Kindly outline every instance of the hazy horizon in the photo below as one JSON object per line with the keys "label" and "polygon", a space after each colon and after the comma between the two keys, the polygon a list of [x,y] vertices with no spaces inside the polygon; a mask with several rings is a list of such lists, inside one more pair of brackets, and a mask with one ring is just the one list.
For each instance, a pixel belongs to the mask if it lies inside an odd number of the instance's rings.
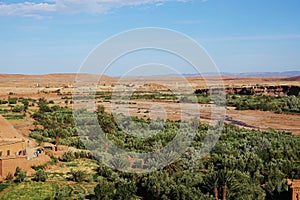
{"label": "hazy horizon", "polygon": [[[270,72],[272,71],[254,72],[220,72],[221,77],[222,76],[251,76],[252,73],[253,75],[254,76],[272,76],[272,74],[276,74],[273,76],[300,76],[300,70],[291,70],[289,71],[276,71]],[[74,75],[78,74],[97,75],[101,75],[113,77],[121,77],[117,75],[102,74],[94,73],[85,73],[67,72],[63,72],[43,73],[37,73],[33,74],[27,73],[2,73],[1,71],[0,75],[24,75],[28,76],[51,75]],[[152,77],[150,76],[157,77],[166,77],[179,76],[181,75],[175,74],[160,74],[146,75],[142,75],[136,74],[138,75],[127,76],[130,77]],[[203,73],[202,75],[205,76],[215,76],[218,74],[207,72],[209,73]],[[183,76],[202,76],[199,74],[194,73],[196,74],[180,74]],[[291,74],[292,72],[296,72],[296,74],[294,75],[285,75],[287,74]]]}

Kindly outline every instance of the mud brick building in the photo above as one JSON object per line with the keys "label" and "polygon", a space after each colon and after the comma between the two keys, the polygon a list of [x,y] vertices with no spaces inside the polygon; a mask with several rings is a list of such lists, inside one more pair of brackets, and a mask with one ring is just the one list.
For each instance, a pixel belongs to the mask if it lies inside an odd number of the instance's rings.
{"label": "mud brick building", "polygon": [[10,173],[14,174],[17,167],[19,167],[27,173],[27,175],[31,175],[36,172],[31,168],[34,166],[42,165],[46,163],[51,160],[49,156],[44,153],[39,154],[39,156],[34,156],[34,153],[38,147],[30,147],[28,139],[24,137],[20,134],[18,132],[4,117],[0,115],[0,181],[4,180],[7,176]]}
{"label": "mud brick building", "polygon": [[25,165],[27,161],[26,144],[25,140],[23,138],[11,124],[5,119],[0,114],[0,177],[5,177],[9,174],[7,173],[12,173],[12,175],[15,171],[16,167],[20,167],[24,166],[25,169]]}
{"label": "mud brick building", "polygon": [[300,200],[300,180],[288,180],[288,184],[292,191],[292,195],[290,196],[292,196],[291,200]]}
{"label": "mud brick building", "polygon": [[0,141],[0,175],[1,177],[5,177],[10,173],[14,174],[16,167],[18,167],[18,166],[22,168],[27,161],[26,150],[26,144],[24,140],[19,140],[21,141]]}

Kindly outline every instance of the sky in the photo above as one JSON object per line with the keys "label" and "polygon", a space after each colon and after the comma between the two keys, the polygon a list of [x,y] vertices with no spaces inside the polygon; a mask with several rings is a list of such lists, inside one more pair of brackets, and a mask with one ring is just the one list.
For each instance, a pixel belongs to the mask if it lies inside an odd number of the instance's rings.
{"label": "sky", "polygon": [[[78,73],[83,62],[97,45],[112,36],[131,29],[147,27],[157,27],[175,30],[192,38],[203,47],[221,72],[267,72],[300,70],[300,0],[253,0],[249,1],[231,0],[107,0],[44,0],[40,1],[34,0],[0,0],[0,73],[44,74],[49,73]],[[157,62],[158,58],[169,60],[168,64],[184,74],[193,73],[193,70],[186,67],[184,62],[163,53],[153,53],[146,51],[143,55],[133,54],[122,61],[116,62],[112,68],[107,71],[108,75],[118,76],[124,73],[120,67],[133,64],[135,59],[145,57],[145,62],[152,62],[149,58],[156,57],[153,61]]]}

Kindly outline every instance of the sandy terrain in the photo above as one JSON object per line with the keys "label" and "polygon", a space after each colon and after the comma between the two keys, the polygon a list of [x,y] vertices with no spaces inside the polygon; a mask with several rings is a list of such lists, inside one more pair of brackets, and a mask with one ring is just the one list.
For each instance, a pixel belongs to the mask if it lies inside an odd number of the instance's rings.
{"label": "sandy terrain", "polygon": [[[187,83],[191,86],[189,93],[196,89],[206,87],[206,82],[213,83],[221,83],[225,86],[233,87],[236,86],[254,85],[258,84],[263,85],[291,85],[300,86],[300,77],[207,77],[161,77],[139,78],[123,78],[121,81],[116,78],[106,76],[102,76],[99,81],[99,75],[85,75],[80,75],[81,82],[88,89],[91,83],[98,83],[98,90],[108,92],[115,90],[122,90],[118,87],[118,82],[127,90],[136,86],[143,85],[147,85],[146,89],[153,90],[163,90],[176,88],[179,91],[185,88]],[[60,74],[38,75],[14,75],[0,74],[0,99],[11,97],[30,97],[36,99],[42,97],[53,100],[58,104],[65,105],[62,96],[67,96],[71,98],[77,74]],[[174,119],[186,119],[191,118],[200,114],[201,120],[205,122],[209,121],[211,113],[211,109],[210,105],[198,105],[200,110],[195,109],[195,104],[185,104],[182,108],[179,103],[139,100],[134,100],[133,104],[114,104],[112,108],[116,111],[135,116],[157,118],[155,117]],[[240,121],[250,126],[265,130],[272,128],[280,130],[287,130],[300,135],[300,115],[276,114],[272,112],[256,111],[238,111],[231,109],[226,109],[226,115],[231,119]],[[16,122],[12,121],[15,127],[25,135],[28,134],[28,130],[31,122],[23,122],[27,124],[19,124],[22,122]],[[103,105],[110,111],[112,106],[111,102],[104,102]]]}

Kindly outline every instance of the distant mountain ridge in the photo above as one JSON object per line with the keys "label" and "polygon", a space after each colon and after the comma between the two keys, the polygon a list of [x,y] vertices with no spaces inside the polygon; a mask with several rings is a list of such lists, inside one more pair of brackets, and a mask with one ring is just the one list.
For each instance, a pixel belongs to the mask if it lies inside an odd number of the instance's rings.
{"label": "distant mountain ridge", "polygon": [[[205,76],[216,76],[220,75],[225,76],[270,76],[268,77],[275,76],[289,76],[287,77],[296,76],[300,76],[300,71],[284,71],[282,72],[244,72],[240,73],[228,72],[220,72],[220,74],[216,73],[203,73],[200,75]],[[185,76],[198,76],[201,74],[182,74]]]}
{"label": "distant mountain ridge", "polygon": [[293,77],[300,76],[300,71],[285,71],[281,72],[235,72],[219,72],[221,73],[213,72],[206,72],[199,74],[201,73],[193,73],[173,74],[167,74],[153,75],[149,75],[131,76],[134,77],[144,77],[142,76],[149,77],[163,77],[182,76],[224,76],[243,77],[248,77],[246,76],[253,77]]}
{"label": "distant mountain ridge", "polygon": [[[300,76],[300,71],[285,71],[281,72],[222,72],[218,73],[214,72],[194,73],[174,74],[167,74],[149,75],[127,76],[125,77],[158,77],[179,76],[230,76],[243,77],[247,76],[258,77],[279,77],[277,76],[286,77],[293,77]],[[85,76],[89,78],[93,77],[94,78],[99,78],[100,75],[102,79],[103,78],[108,79],[119,77],[120,76],[113,76],[104,74],[104,75],[97,74],[73,73],[62,73],[40,74],[1,74],[0,72],[0,82],[5,80],[6,79],[16,78],[21,79],[37,79],[46,78],[54,80],[57,79],[71,79],[69,78],[75,79],[77,75],[78,76]]]}

